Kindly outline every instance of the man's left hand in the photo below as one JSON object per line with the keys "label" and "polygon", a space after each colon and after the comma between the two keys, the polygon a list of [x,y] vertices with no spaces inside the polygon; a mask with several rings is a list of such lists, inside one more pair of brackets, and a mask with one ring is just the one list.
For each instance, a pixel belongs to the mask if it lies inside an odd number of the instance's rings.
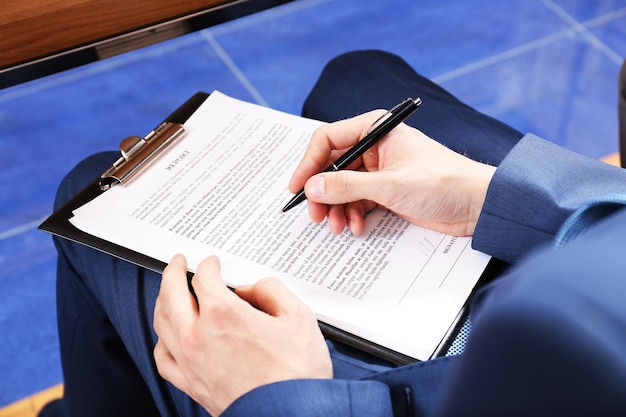
{"label": "man's left hand", "polygon": [[154,320],[154,328],[159,338],[154,350],[154,357],[161,376],[186,393],[213,415],[219,415],[240,396],[255,388],[269,383],[292,379],[311,378],[332,378],[332,366],[328,350],[312,311],[278,280],[273,278],[263,279],[253,286],[239,287],[233,292],[227,288],[221,277],[219,260],[213,256],[201,262],[191,282],[198,299],[197,304],[187,287],[187,260],[181,255],[176,255],[164,271],[159,295],[156,301]]}

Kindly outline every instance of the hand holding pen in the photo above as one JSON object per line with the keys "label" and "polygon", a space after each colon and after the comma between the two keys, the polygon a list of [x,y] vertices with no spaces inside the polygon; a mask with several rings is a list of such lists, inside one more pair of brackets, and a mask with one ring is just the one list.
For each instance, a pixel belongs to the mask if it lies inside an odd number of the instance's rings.
{"label": "hand holding pen", "polygon": [[305,187],[307,195],[309,217],[315,224],[326,220],[329,231],[335,234],[342,233],[347,226],[355,237],[364,233],[366,214],[377,207],[383,208],[416,225],[452,235],[461,236],[473,234],[495,167],[480,163],[450,149],[416,129],[403,123],[392,129],[384,141],[380,141],[361,157],[359,166],[353,164],[350,169],[337,172],[319,173],[328,164],[360,141],[380,113],[376,111],[325,125],[316,130],[304,155],[289,183],[289,189],[294,193]]}
{"label": "hand holding pen", "polygon": [[[421,100],[419,97],[415,99],[408,98],[394,107],[374,122],[369,133],[333,163],[321,172],[332,172],[346,169],[349,165],[353,163],[375,144],[392,130],[409,117],[421,104]],[[285,206],[281,211],[285,212],[303,202],[307,198],[303,187]]]}

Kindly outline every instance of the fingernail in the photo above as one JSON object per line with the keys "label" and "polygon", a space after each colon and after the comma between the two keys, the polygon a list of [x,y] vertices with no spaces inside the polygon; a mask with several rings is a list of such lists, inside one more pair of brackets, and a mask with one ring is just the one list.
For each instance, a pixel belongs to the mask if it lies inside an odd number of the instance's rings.
{"label": "fingernail", "polygon": [[319,198],[324,195],[325,181],[324,176],[317,176],[310,179],[307,183],[307,187],[306,191],[307,197],[314,198]]}

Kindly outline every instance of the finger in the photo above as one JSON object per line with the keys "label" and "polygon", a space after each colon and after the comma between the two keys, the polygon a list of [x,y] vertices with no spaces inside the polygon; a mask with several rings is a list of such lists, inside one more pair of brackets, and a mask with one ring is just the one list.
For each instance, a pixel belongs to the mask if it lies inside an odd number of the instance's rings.
{"label": "finger", "polygon": [[[186,315],[189,313],[197,312],[197,304],[193,296],[189,290],[187,279],[188,268],[186,259],[183,255],[177,254],[172,259],[163,271],[159,298],[168,314],[173,313]],[[190,317],[195,317],[192,313]]]}
{"label": "finger", "polygon": [[328,214],[327,213],[328,221],[328,225],[331,232],[336,235],[341,234],[347,225],[347,220],[344,205],[335,205],[329,207]]}
{"label": "finger", "polygon": [[158,296],[155,307],[153,325],[154,330],[158,337],[157,345],[159,345],[172,355],[178,356],[180,351],[180,346],[178,342],[178,337],[177,332],[180,330],[175,321],[168,313],[163,304],[161,295]]}
{"label": "finger", "polygon": [[155,305],[155,314],[154,318],[155,326],[155,331],[162,326],[173,324],[187,325],[191,325],[197,316],[197,305],[193,297],[189,291],[187,283],[187,263],[185,257],[181,255],[175,255],[163,271],[160,289]]}
{"label": "finger", "polygon": [[[309,215],[312,221],[316,223],[321,223],[327,216],[329,220],[329,227],[332,233],[340,234],[346,226],[350,229],[352,234],[359,237],[363,231],[365,222],[364,221],[365,214],[377,206],[375,203],[367,200],[360,200],[355,202],[333,206],[308,200],[308,205]],[[342,206],[344,213],[340,212]]]}
{"label": "finger", "polygon": [[[351,232],[355,236],[359,236],[363,233],[365,222],[365,215],[368,211],[368,202],[362,200],[354,203],[347,204],[345,209],[347,226]],[[369,204],[373,208],[374,204]]]}
{"label": "finger", "polygon": [[289,190],[294,193],[298,192],[303,186],[307,179],[327,167],[329,163],[336,159],[333,155],[333,151],[340,150],[344,150],[356,144],[368,131],[372,123],[382,111],[373,111],[349,119],[343,120],[319,127],[313,134],[311,140],[304,154],[289,183]]}
{"label": "finger", "polygon": [[365,224],[365,213],[377,206],[369,201],[361,200],[356,202],[340,205],[330,206],[328,209],[328,225],[332,234],[341,234],[346,227],[349,229],[354,236],[360,236],[363,232]]}
{"label": "finger", "polygon": [[[164,269],[163,274],[169,276],[173,274],[177,274],[181,272],[186,272],[187,268],[187,264],[186,259],[183,255],[179,254],[175,254],[172,258],[169,263]],[[163,286],[163,280],[162,283]]]}
{"label": "finger", "polygon": [[305,192],[309,201],[331,205],[344,204],[362,200],[367,200],[374,201],[380,204],[385,205],[387,190],[389,184],[388,175],[385,171],[377,171],[369,172],[346,170],[345,171],[331,172],[318,174],[310,178],[305,185]]}
{"label": "finger", "polygon": [[163,271],[160,291],[155,304],[153,323],[153,327],[159,338],[159,342],[170,352],[175,355],[179,352],[178,335],[192,327],[197,319],[197,305],[187,287],[187,266],[186,259],[181,255],[176,255]]}
{"label": "finger", "polygon": [[158,341],[154,349],[153,354],[159,375],[183,391],[187,391],[187,380],[177,363],[174,357],[167,348],[161,341]]}
{"label": "finger", "polygon": [[221,265],[219,259],[215,256],[209,256],[200,263],[192,280],[192,285],[198,299],[199,308],[202,313],[203,307],[208,308],[215,305],[219,301],[235,300],[238,298],[228,289],[221,276]]}
{"label": "finger", "polygon": [[329,206],[325,204],[321,203],[315,203],[314,201],[308,200],[307,204],[308,208],[309,216],[312,221],[316,223],[320,223],[323,222],[327,215]]}
{"label": "finger", "polygon": [[279,280],[275,278],[266,278],[259,281],[252,286],[244,286],[236,288],[235,292],[238,296],[257,308],[275,317],[287,314],[296,311],[306,305]]}

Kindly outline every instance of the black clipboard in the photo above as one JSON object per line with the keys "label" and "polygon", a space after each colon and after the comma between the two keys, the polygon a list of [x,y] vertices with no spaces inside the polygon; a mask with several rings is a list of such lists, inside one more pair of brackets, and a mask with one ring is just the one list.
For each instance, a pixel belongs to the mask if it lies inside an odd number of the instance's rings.
{"label": "black clipboard", "polygon": [[[40,225],[39,229],[62,238],[67,239],[92,248],[158,273],[162,273],[166,263],[148,256],[102,239],[82,231],[70,223],[73,211],[97,197],[111,187],[111,177],[104,178],[100,177],[93,181],[64,205],[52,214]],[[418,360],[365,339],[323,322],[318,321],[321,330],[325,337],[336,340],[358,349],[399,365],[417,362]],[[208,93],[198,92],[165,119],[159,126],[170,123],[183,125],[208,97]],[[464,307],[437,349],[433,357],[445,354],[466,318],[468,309]],[[496,276],[502,265],[499,261],[492,259],[482,275],[474,291],[486,282]],[[124,140],[120,147],[123,155],[124,149]],[[147,137],[156,132],[158,128],[146,136]],[[192,274],[188,273],[188,280],[191,280]],[[119,181],[117,177],[112,180]]]}
{"label": "black clipboard", "polygon": [[[105,192],[108,187],[101,187],[101,178],[97,178],[65,204],[51,215],[40,225],[38,229],[52,234],[90,247],[154,271],[161,273],[166,264],[153,258],[88,234],[73,226],[70,221],[73,211]],[[168,123],[184,124],[191,115],[196,111],[210,94],[199,91],[165,119],[159,126]]]}

